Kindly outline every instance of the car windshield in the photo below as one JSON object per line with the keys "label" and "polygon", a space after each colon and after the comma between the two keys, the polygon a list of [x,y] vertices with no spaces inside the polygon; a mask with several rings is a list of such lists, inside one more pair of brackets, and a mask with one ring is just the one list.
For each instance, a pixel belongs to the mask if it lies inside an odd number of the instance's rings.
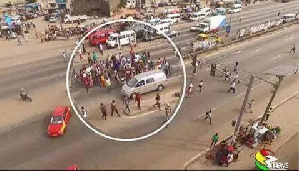
{"label": "car windshield", "polygon": [[109,36],[108,41],[118,40],[117,39],[117,37],[111,36]]}
{"label": "car windshield", "polygon": [[59,124],[63,123],[63,117],[61,116],[55,116],[51,117],[50,123],[53,124]]}
{"label": "car windshield", "polygon": [[130,79],[127,83],[127,85],[131,88],[133,88],[135,86],[138,81],[134,78]]}
{"label": "car windshield", "polygon": [[199,26],[198,27],[202,29],[203,29],[208,25],[204,24],[199,24]]}

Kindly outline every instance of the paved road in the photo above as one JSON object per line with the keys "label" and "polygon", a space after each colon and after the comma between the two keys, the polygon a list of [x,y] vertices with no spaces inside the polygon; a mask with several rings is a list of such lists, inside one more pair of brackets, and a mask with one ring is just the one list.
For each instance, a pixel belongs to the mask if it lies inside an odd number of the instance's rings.
{"label": "paved road", "polygon": [[[2,69],[0,75],[3,79],[0,80],[1,89],[0,92],[0,98],[11,98],[12,94],[17,94],[20,88],[23,87],[27,89],[31,92],[35,91],[42,87],[54,85],[60,82],[64,81],[65,76],[65,70],[66,64],[62,62],[60,52],[59,55],[43,60],[26,64],[23,64],[11,67],[7,67]],[[267,2],[268,6],[264,8],[257,8],[257,9],[252,6],[246,7],[243,10],[244,21],[238,24],[239,14],[234,14],[232,17],[232,32],[234,33],[237,29],[261,23],[267,20],[273,19],[277,18],[277,12],[280,8],[281,13],[283,14],[296,11],[298,7],[298,1],[294,1],[289,3],[284,4],[280,3],[268,3]],[[164,56],[173,57],[172,63],[178,63],[178,62],[172,53],[171,47],[166,43],[158,47],[149,47],[150,52],[155,52],[153,57],[156,58]],[[187,43],[197,34],[186,31],[187,33],[180,36],[181,37],[173,38],[177,45],[182,46],[187,46]],[[169,50],[166,54],[166,50],[169,46]],[[189,26],[185,29],[189,31]],[[188,23],[187,25],[192,25]],[[7,75],[11,75],[8,77]]]}
{"label": "paved road", "polygon": [[[204,137],[208,137],[205,134],[206,130],[211,128],[201,122],[196,124],[201,124],[201,128],[197,130],[191,129],[190,124],[195,124],[195,119],[201,115],[207,110],[214,107],[219,106],[224,102],[234,98],[245,91],[245,86],[238,84],[237,94],[229,94],[225,92],[229,87],[229,83],[225,83],[222,79],[210,77],[207,68],[202,68],[197,74],[198,78],[205,81],[204,93],[196,94],[190,99],[186,99],[178,115],[168,129],[149,139],[133,143],[123,143],[106,140],[92,133],[87,129],[74,117],[71,120],[67,134],[59,138],[49,139],[46,134],[46,129],[49,117],[43,119],[5,133],[1,135],[0,140],[1,149],[0,150],[0,166],[4,169],[63,169],[72,163],[76,163],[83,169],[91,169],[95,168],[108,169],[139,169],[146,168],[150,169],[161,168],[178,168],[182,167],[185,161],[190,158],[201,150],[207,147],[210,139],[204,139],[196,142],[195,140]],[[233,65],[235,61],[239,61],[242,69],[262,75],[260,73],[275,66],[282,64],[291,64],[295,65],[298,61],[297,57],[299,53],[294,54],[288,53],[289,49],[294,42],[298,42],[298,28],[293,28],[258,41],[252,42],[240,47],[230,49],[226,52],[211,56],[210,59],[221,63]],[[134,127],[127,126],[125,131],[121,128],[118,133],[127,137],[132,133],[137,134],[152,129],[158,125],[154,118],[151,122]],[[48,78],[38,78],[37,74],[35,78],[27,82],[28,86],[32,84],[32,88],[39,86],[43,86]],[[48,65],[44,63],[45,67],[55,67],[64,66],[58,58],[47,61]],[[49,69],[47,73],[50,77],[57,78],[58,68],[53,68],[52,74]],[[5,89],[1,90],[1,95],[8,95],[4,91],[14,91],[13,85]],[[226,118],[222,118],[223,122],[231,122]],[[245,78],[250,76],[246,74],[240,74]],[[8,73],[9,69],[2,72],[0,74]],[[276,4],[273,10],[278,11]],[[145,123],[145,119],[141,119],[141,123]],[[32,65],[36,67],[41,67],[36,64]],[[49,83],[54,81],[49,78]],[[267,76],[263,77],[267,79],[271,77]],[[256,80],[255,85],[260,84]],[[19,67],[20,71],[25,68]],[[191,70],[188,70],[190,75]],[[60,81],[59,78],[55,81]]]}

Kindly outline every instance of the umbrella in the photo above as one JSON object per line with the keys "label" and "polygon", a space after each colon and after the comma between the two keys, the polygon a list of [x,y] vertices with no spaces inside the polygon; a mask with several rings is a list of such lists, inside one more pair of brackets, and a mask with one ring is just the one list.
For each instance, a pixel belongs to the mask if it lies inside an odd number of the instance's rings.
{"label": "umbrella", "polygon": [[127,19],[129,20],[133,20],[133,17],[132,16],[128,16]]}
{"label": "umbrella", "polygon": [[229,152],[233,152],[234,151],[234,147],[232,146],[228,146],[227,149]]}

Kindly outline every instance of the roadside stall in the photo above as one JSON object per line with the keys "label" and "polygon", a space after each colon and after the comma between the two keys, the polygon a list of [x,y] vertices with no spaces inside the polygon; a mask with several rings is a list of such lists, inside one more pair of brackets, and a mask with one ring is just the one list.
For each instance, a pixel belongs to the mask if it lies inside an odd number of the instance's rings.
{"label": "roadside stall", "polygon": [[238,138],[241,143],[253,148],[258,145],[261,144],[266,143],[271,144],[273,140],[274,139],[275,139],[277,135],[281,133],[281,129],[279,126],[275,127],[272,127],[272,125],[267,125],[269,124],[264,123],[261,125],[258,124],[260,123],[254,123],[250,128],[249,130],[240,131],[239,136]]}

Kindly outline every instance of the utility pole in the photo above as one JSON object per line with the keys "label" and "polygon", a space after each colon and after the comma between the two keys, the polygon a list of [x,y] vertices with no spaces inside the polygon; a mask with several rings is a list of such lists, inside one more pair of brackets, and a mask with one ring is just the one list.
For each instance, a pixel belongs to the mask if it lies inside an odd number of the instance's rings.
{"label": "utility pole", "polygon": [[263,123],[268,112],[275,97],[281,83],[283,79],[283,76],[278,76],[277,74],[277,78],[279,79],[277,83],[274,85],[272,86],[276,89],[273,91],[273,93],[269,102],[266,108],[263,116],[260,121],[259,125],[261,125]]}
{"label": "utility pole", "polygon": [[246,105],[248,101],[248,100],[252,87],[255,77],[252,73],[251,76],[251,77],[249,82],[247,86],[247,90],[245,96],[245,98],[242,105],[240,112],[240,114],[237,121],[234,134],[235,135],[237,134],[240,128],[240,124],[244,113],[245,111]]}

